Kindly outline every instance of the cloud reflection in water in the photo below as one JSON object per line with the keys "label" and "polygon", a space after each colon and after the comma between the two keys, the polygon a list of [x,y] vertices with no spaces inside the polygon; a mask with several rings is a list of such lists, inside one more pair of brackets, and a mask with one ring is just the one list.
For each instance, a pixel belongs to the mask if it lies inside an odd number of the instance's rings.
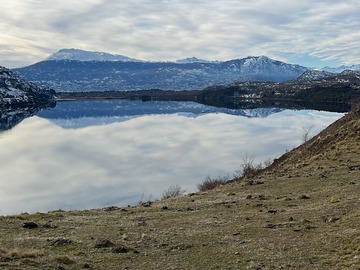
{"label": "cloud reflection in water", "polygon": [[52,121],[35,116],[27,119],[0,138],[0,214],[8,214],[24,212],[46,211],[53,209],[77,209],[99,207],[111,205],[124,205],[137,203],[143,197],[159,198],[164,190],[172,184],[178,184],[190,192],[195,191],[197,185],[208,175],[215,176],[233,173],[239,166],[246,153],[254,156],[258,162],[277,157],[285,151],[300,144],[304,128],[314,125],[313,133],[318,132],[343,115],[338,113],[310,111],[294,111],[286,110],[263,118],[250,118],[220,113],[205,114],[192,118],[177,114],[163,115],[149,115],[133,118],[113,120],[90,118],[86,121],[106,121],[107,125],[88,125],[82,128],[64,128],[60,126],[61,120]]}

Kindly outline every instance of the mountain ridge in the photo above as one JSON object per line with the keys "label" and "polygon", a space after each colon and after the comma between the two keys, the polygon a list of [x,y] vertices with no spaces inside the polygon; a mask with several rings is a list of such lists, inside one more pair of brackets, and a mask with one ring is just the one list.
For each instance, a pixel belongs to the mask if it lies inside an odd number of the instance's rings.
{"label": "mountain ridge", "polygon": [[87,61],[113,61],[134,62],[142,62],[144,61],[122,55],[106,53],[107,52],[102,52],[88,51],[77,49],[71,48],[73,49],[62,49],[52,54],[43,61],[59,61],[64,60]]}
{"label": "mountain ridge", "polygon": [[359,71],[360,71],[360,64],[356,64],[358,65],[342,65],[338,67],[327,67],[319,68],[319,70],[334,73],[340,73],[346,70]]}
{"label": "mountain ridge", "polygon": [[200,90],[210,86],[230,84],[239,81],[253,80],[260,81],[271,81],[280,82],[296,78],[305,72],[308,68],[271,59],[265,56],[250,56],[245,58],[214,62],[196,58],[180,59],[180,63],[170,62],[113,61],[83,61],[75,60],[70,57],[60,58],[54,57],[49,60],[42,61],[26,67],[15,69],[22,77],[41,86],[53,88],[57,91],[70,92],[147,90],[151,89],[172,90]]}

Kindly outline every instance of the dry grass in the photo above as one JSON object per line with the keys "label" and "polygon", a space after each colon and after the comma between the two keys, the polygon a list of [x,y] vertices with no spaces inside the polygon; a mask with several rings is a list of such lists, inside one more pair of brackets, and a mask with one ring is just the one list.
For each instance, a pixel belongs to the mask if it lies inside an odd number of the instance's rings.
{"label": "dry grass", "polygon": [[6,249],[8,248],[0,248],[0,253],[1,257],[5,257],[13,259],[33,258],[36,258],[44,255],[44,251],[43,250],[35,249],[26,249],[28,248],[22,249],[18,247],[13,247],[13,248]]}
{"label": "dry grass", "polygon": [[[360,269],[360,170],[348,168],[360,164],[360,113],[353,113],[342,119],[308,142],[277,160],[269,169],[253,177],[251,181],[262,185],[248,185],[241,181],[219,186],[215,189],[177,198],[172,197],[144,206],[120,208],[116,207],[83,211],[60,212],[56,211],[45,214],[24,215],[0,218],[0,268],[7,269],[168,269]],[[35,229],[24,229],[20,226],[24,220],[37,222],[40,226]],[[110,240],[114,246],[95,248],[95,244],[102,239]],[[55,239],[69,239],[60,244],[54,245]],[[50,222],[53,226],[45,226]]]}

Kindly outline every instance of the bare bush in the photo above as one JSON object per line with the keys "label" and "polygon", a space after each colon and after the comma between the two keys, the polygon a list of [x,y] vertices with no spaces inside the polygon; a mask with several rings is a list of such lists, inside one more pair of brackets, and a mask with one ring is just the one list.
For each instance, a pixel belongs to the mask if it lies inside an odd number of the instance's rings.
{"label": "bare bush", "polygon": [[163,192],[162,199],[164,199],[172,197],[178,197],[182,196],[185,192],[179,185],[176,184],[171,186],[168,189]]}
{"label": "bare bush", "polygon": [[140,200],[138,201],[138,205],[140,205],[151,204],[152,202],[152,195],[149,195],[147,200],[145,200],[145,195],[144,192],[141,196]]}
{"label": "bare bush", "polygon": [[306,128],[304,127],[303,126],[302,142],[305,143],[310,139],[311,139],[310,133],[311,131],[314,127],[314,125],[312,125]]}
{"label": "bare bush", "polygon": [[249,177],[249,178],[254,176],[260,172],[264,167],[261,163],[257,164],[254,163],[254,157],[247,154],[246,154],[241,165],[239,170],[235,171],[234,177],[238,179],[240,178]]}
{"label": "bare bush", "polygon": [[197,185],[198,190],[202,192],[205,191],[214,189],[219,186],[225,184],[229,181],[229,178],[224,176],[220,176],[216,178],[212,178],[209,176],[207,176],[203,182]]}
{"label": "bare bush", "polygon": [[266,168],[272,165],[273,161],[274,160],[268,159],[263,162],[264,168]]}

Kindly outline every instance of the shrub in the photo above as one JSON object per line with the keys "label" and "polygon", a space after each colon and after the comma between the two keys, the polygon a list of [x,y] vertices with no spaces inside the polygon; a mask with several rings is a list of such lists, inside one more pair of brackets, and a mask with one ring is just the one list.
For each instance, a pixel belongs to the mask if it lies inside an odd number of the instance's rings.
{"label": "shrub", "polygon": [[145,200],[145,195],[144,192],[141,196],[140,200],[138,202],[139,207],[141,205],[145,205],[152,204],[152,195],[149,195],[148,200]]}
{"label": "shrub", "polygon": [[254,176],[256,175],[264,168],[262,164],[261,163],[257,164],[254,164],[254,157],[247,154],[246,154],[244,158],[243,157],[243,162],[240,166],[240,169],[236,171],[235,172],[234,177],[238,179],[240,178],[249,177],[249,178]]}
{"label": "shrub", "polygon": [[312,125],[306,128],[304,127],[303,126],[302,142],[305,143],[311,138],[310,134],[312,129],[314,128],[314,125]]}
{"label": "shrub", "polygon": [[212,178],[209,176],[207,176],[203,182],[197,185],[198,190],[202,192],[205,191],[214,189],[221,185],[225,184],[229,181],[228,177],[222,177]]}
{"label": "shrub", "polygon": [[179,185],[176,184],[171,186],[168,189],[163,192],[162,199],[166,199],[172,197],[178,197],[182,196],[185,192]]}

